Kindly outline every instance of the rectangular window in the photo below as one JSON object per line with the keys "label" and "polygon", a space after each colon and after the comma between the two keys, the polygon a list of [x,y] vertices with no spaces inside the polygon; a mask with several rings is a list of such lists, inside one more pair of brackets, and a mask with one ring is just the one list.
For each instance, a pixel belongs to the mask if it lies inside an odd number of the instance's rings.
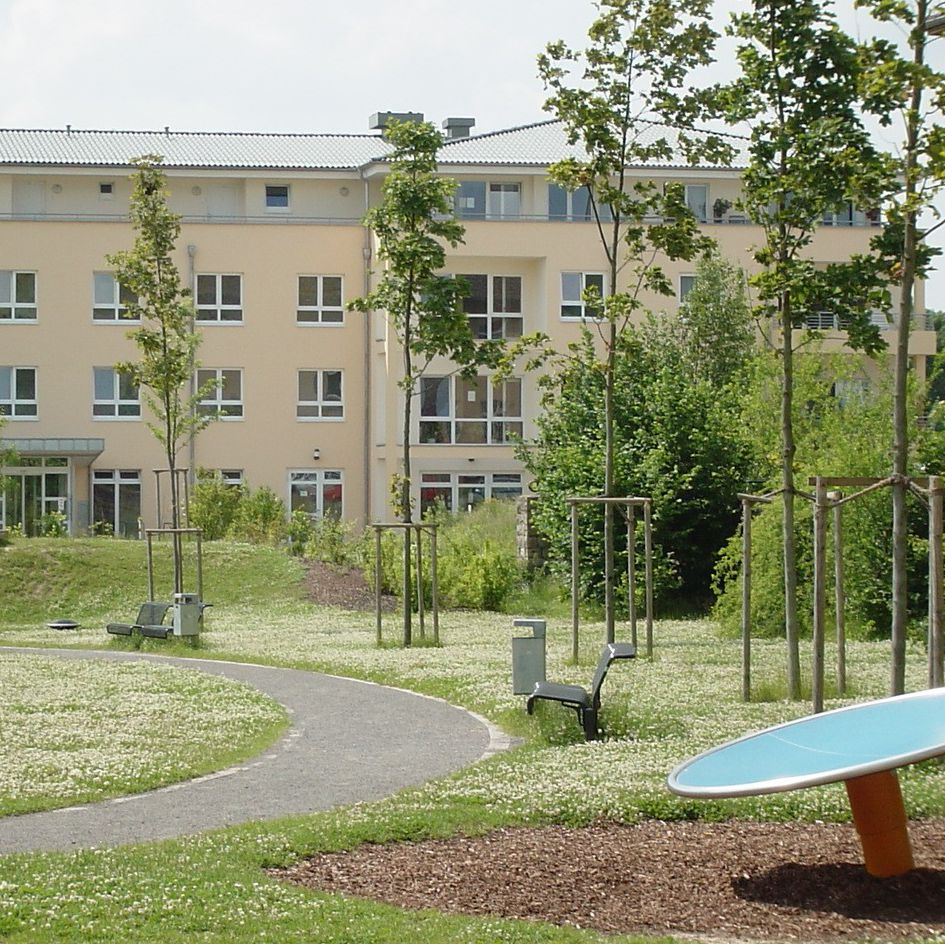
{"label": "rectangular window", "polygon": [[28,322],[35,322],[37,318],[36,287],[36,272],[0,270],[0,320]]}
{"label": "rectangular window", "polygon": [[603,298],[604,294],[604,277],[602,273],[577,272],[561,272],[561,318],[565,320],[575,320],[596,319],[600,313],[599,308],[588,304],[585,300],[584,293],[589,290],[596,290],[598,297]]}
{"label": "rectangular window", "polygon": [[289,187],[285,185],[266,185],[265,190],[266,209],[286,210],[289,209]]}
{"label": "rectangular window", "polygon": [[704,185],[685,184],[685,198],[687,206],[699,222],[707,222],[708,194],[708,187]]}
{"label": "rectangular window", "polygon": [[106,367],[94,367],[93,372],[93,419],[137,419],[142,415],[138,389],[129,375]]}
{"label": "rectangular window", "polygon": [[200,322],[241,323],[243,319],[242,300],[242,276],[237,274],[197,274],[196,320]]}
{"label": "rectangular window", "polygon": [[[590,198],[590,190],[586,187],[581,187],[571,192],[553,183],[548,183],[549,220],[554,221],[587,222],[595,221],[594,208]],[[597,203],[597,211],[601,221],[606,223],[612,219],[609,205]]]}
{"label": "rectangular window", "polygon": [[456,215],[461,219],[484,219],[486,214],[486,183],[479,181],[463,181],[458,186],[455,197]]}
{"label": "rectangular window", "polygon": [[35,419],[38,414],[37,385],[37,369],[32,367],[20,367],[0,366],[0,415],[12,419]]}
{"label": "rectangular window", "polygon": [[522,435],[522,412],[521,379],[513,378],[500,383],[492,383],[488,377],[479,377],[469,380],[458,377],[422,377],[420,387],[420,417],[419,442],[426,444],[500,444],[509,442]]}
{"label": "rectangular window", "polygon": [[495,473],[473,474],[450,472],[432,472],[421,474],[420,507],[422,515],[439,504],[451,512],[471,511],[475,506],[488,499],[510,500],[522,495],[522,473]]}
{"label": "rectangular window", "polygon": [[298,370],[298,387],[297,418],[303,420],[344,419],[342,374],[341,370],[311,370]]}
{"label": "rectangular window", "polygon": [[244,474],[242,469],[222,469],[218,471],[222,480],[227,486],[237,488],[242,487],[244,483]]}
{"label": "rectangular window", "polygon": [[139,520],[141,516],[141,477],[140,470],[93,470],[92,486],[93,526],[95,533],[111,532],[116,535],[127,538],[137,538],[139,533]]}
{"label": "rectangular window", "polygon": [[202,398],[198,405],[198,413],[217,417],[224,420],[241,419],[243,415],[243,370],[234,368],[228,369],[202,368],[197,371],[196,383],[199,389],[210,382],[216,386]]}
{"label": "rectangular window", "polygon": [[93,272],[93,320],[100,322],[140,322],[140,318],[136,318],[134,312],[129,312],[129,308],[134,308],[138,300],[136,295],[116,281],[112,272]]}
{"label": "rectangular window", "polygon": [[463,309],[470,317],[470,325],[473,335],[478,339],[518,338],[522,336],[522,278],[518,276],[493,276],[481,274],[462,274],[462,278],[468,283],[469,291],[463,300]]}
{"label": "rectangular window", "polygon": [[340,519],[343,514],[343,473],[339,470],[298,470],[289,472],[289,503],[290,513],[300,509],[305,512],[313,519],[328,517]]}
{"label": "rectangular window", "polygon": [[835,210],[825,212],[823,218],[824,225],[839,226],[852,226],[855,219],[855,211],[852,202],[848,201]]}
{"label": "rectangular window", "polygon": [[298,279],[298,292],[297,323],[305,325],[312,324],[344,324],[343,280],[342,276],[324,275],[300,275]]}
{"label": "rectangular window", "polygon": [[681,304],[687,296],[694,286],[697,276],[690,274],[679,275],[679,281],[678,302]]}
{"label": "rectangular window", "polygon": [[519,183],[490,183],[488,199],[488,217],[493,218],[515,218],[520,216],[521,210],[521,189]]}

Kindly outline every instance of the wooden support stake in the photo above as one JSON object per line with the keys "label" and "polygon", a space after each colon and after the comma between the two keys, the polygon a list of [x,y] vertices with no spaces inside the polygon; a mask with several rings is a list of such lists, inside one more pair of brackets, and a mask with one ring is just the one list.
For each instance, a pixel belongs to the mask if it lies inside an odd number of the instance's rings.
{"label": "wooden support stake", "polygon": [[826,592],[826,537],[827,493],[822,478],[817,477],[815,488],[814,527],[813,649],[812,656],[812,694],[813,712],[818,713],[823,711],[824,705],[825,596]]}
{"label": "wooden support stake", "polygon": [[376,620],[376,642],[379,647],[382,643],[382,531],[380,527],[375,527],[375,598]]}
{"label": "wooden support stake", "polygon": [[631,642],[636,648],[637,642],[636,580],[635,555],[636,523],[635,506],[631,504],[627,509],[627,556],[628,578],[628,612],[631,634]]}
{"label": "wooden support stake", "polygon": [[646,641],[647,657],[652,659],[653,651],[653,586],[652,529],[651,502],[648,498],[644,504],[645,571],[646,619]]}
{"label": "wooden support stake", "polygon": [[578,535],[578,512],[576,502],[571,502],[570,512],[571,516],[571,598],[572,620],[572,661],[577,664],[579,657],[579,572]]}
{"label": "wooden support stake", "polygon": [[423,585],[422,554],[422,528],[418,525],[415,532],[416,536],[416,575],[417,589],[419,633],[421,640],[425,640],[425,615]]}
{"label": "wooden support stake", "polygon": [[751,501],[742,497],[742,552],[743,556],[742,573],[742,604],[741,623],[742,645],[742,700],[748,703],[751,699],[751,534]]}
{"label": "wooden support stake", "polygon": [[943,620],[943,549],[943,485],[942,478],[938,476],[929,476],[929,642],[928,646],[929,660],[929,687],[941,687],[945,682],[943,678]]}
{"label": "wooden support stake", "polygon": [[431,597],[433,612],[433,641],[435,646],[439,646],[438,598],[437,542],[437,526],[434,524],[431,528],[431,580],[432,584],[431,589]]}
{"label": "wooden support stake", "polygon": [[842,697],[846,692],[846,649],[845,626],[845,593],[842,527],[842,505],[838,503],[844,498],[842,492],[829,492],[827,497],[832,504],[833,518],[834,572],[835,594],[835,625],[837,652],[836,671],[837,694]]}

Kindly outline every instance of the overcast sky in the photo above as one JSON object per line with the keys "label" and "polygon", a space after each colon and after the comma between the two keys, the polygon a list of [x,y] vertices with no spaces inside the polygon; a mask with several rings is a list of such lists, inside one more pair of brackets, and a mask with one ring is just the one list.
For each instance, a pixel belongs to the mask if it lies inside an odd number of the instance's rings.
{"label": "overcast sky", "polygon": [[[417,110],[438,124],[447,116],[474,117],[479,133],[544,119],[544,92],[536,73],[535,57],[549,40],[560,38],[580,48],[596,11],[589,0],[400,0],[358,0],[350,5],[331,0],[26,0],[0,0],[0,127],[33,128],[157,129],[290,132],[365,132],[372,112]],[[853,0],[837,0],[841,24],[855,35],[867,36],[872,28],[865,15],[853,11]],[[945,308],[945,271],[930,284],[929,307]],[[738,0],[716,0],[718,28],[727,23],[729,12],[747,6]],[[733,75],[731,51],[724,50],[717,75]],[[945,39],[933,44],[932,61],[945,66]]]}

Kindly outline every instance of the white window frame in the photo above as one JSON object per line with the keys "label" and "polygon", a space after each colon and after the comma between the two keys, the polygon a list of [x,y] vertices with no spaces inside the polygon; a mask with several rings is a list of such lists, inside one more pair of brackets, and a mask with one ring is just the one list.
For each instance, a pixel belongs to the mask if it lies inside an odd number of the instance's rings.
{"label": "white window frame", "polygon": [[[560,295],[560,301],[559,314],[562,321],[572,322],[599,321],[602,316],[596,315],[587,315],[587,305],[583,298],[583,294],[587,290],[589,277],[599,279],[601,284],[600,292],[602,303],[606,296],[606,277],[603,272],[591,271],[566,270],[561,272],[559,281]],[[565,299],[565,276],[579,276],[581,280],[581,289],[578,299]],[[579,308],[581,314],[565,314],[565,308]]]}
{"label": "white window frame", "polygon": [[[498,181],[487,182],[486,193],[486,219],[519,219],[522,214],[522,186],[520,182]],[[511,194],[515,194],[515,199],[512,198]],[[514,202],[515,206],[508,206]]]}
{"label": "white window frame", "polygon": [[[338,368],[302,368],[297,371],[297,392],[296,419],[301,422],[339,422],[345,419],[344,398],[344,371]],[[337,375],[340,389],[338,398],[325,396],[325,374]],[[315,398],[303,399],[302,392],[303,375],[315,375]],[[302,415],[302,410],[312,410],[314,415]]]}
{"label": "white window frame", "polygon": [[[196,278],[197,291],[196,296],[196,313],[195,320],[201,324],[242,325],[244,315],[243,300],[244,296],[243,275],[239,273],[197,273]],[[239,304],[223,303],[223,278],[235,278],[239,280]],[[199,299],[200,279],[214,279],[215,285],[215,300],[213,304],[200,304]],[[234,313],[238,313],[238,317],[230,317],[225,315]]]}
{"label": "white window frame", "polygon": [[[460,445],[465,446],[506,445],[513,441],[512,436],[522,437],[524,426],[523,386],[521,377],[511,377],[496,384],[492,377],[480,375],[475,378],[475,390],[477,394],[481,382],[485,381],[485,410],[482,416],[472,417],[459,415],[457,409],[457,396],[471,393],[470,383],[453,374],[449,377],[435,376],[421,377],[418,443],[422,445]],[[426,381],[439,383],[445,380],[449,383],[449,400],[446,413],[440,414],[424,413],[423,389]],[[511,384],[517,385],[519,402],[522,408],[518,416],[504,413],[504,405],[508,398],[506,387]],[[461,437],[464,429],[481,425],[485,425],[485,438],[481,440],[470,440]],[[425,426],[428,434],[435,428],[448,423],[448,439],[441,441],[436,438],[424,439]],[[497,399],[495,390],[501,386],[502,398]]]}
{"label": "white window frame", "polygon": [[[215,385],[209,396],[205,396],[197,405],[197,411],[200,415],[213,416],[222,421],[242,421],[244,417],[244,381],[242,368],[216,368],[202,367],[197,370],[195,381],[198,389],[209,381],[214,381]],[[236,375],[239,383],[239,397],[235,399],[223,396],[227,375]]]}
{"label": "white window frame", "polygon": [[219,469],[218,472],[224,484],[230,487],[240,488],[245,484],[244,469]]}
{"label": "white window frame", "polygon": [[[9,276],[9,293],[5,298],[0,296],[0,323],[36,323],[38,319],[38,276],[36,271],[26,270],[2,270],[3,274]],[[16,297],[19,279],[26,276],[32,277],[33,302],[18,302]],[[2,314],[4,310],[9,310],[9,315]]]}
{"label": "white window frame", "polygon": [[[457,273],[458,277],[468,280],[473,277],[484,277],[486,281],[486,310],[482,312],[465,311],[471,324],[480,321],[484,322],[485,334],[479,333],[473,327],[473,335],[480,340],[491,339],[518,338],[522,336],[524,328],[524,277],[517,274],[494,274],[475,272],[477,273]],[[519,293],[520,305],[518,311],[497,311],[495,305],[496,280],[517,279],[519,283]],[[506,321],[518,322],[518,333],[506,333]],[[472,296],[465,296],[463,303],[466,309],[466,299]]]}
{"label": "white window frame", "polygon": [[[95,496],[95,486],[114,487],[114,501],[113,520],[107,523],[112,526],[114,535],[121,535],[120,523],[122,518],[122,487],[138,486],[138,513],[136,517],[140,519],[141,515],[142,481],[141,470],[117,469],[93,469],[91,479],[93,520],[93,524],[100,519],[94,518]],[[128,537],[138,537],[134,534]]]}
{"label": "white window frame", "polygon": [[[706,223],[709,221],[709,215],[711,211],[709,200],[710,197],[708,184],[702,184],[688,183],[684,185],[684,197],[686,205],[693,213],[697,222]],[[703,212],[701,216],[693,210],[693,202],[690,198],[690,191],[695,191],[697,190],[704,191],[705,196]]]}
{"label": "white window frame", "polygon": [[[95,324],[141,324],[141,317],[127,317],[128,304],[137,304],[137,297],[128,290],[123,288],[115,278],[114,273],[105,271],[94,271],[92,278],[92,319]],[[111,300],[107,302],[99,301],[96,297],[96,279],[110,278],[111,288]],[[100,317],[99,312],[105,313]],[[123,293],[126,297],[122,298]]]}
{"label": "white window frame", "polygon": [[[266,184],[264,188],[264,199],[266,211],[270,213],[288,213],[291,209],[291,187],[287,184]],[[281,199],[273,192],[271,195],[270,191],[277,191],[285,190],[285,204],[277,203],[270,203],[270,198],[274,199]]]}
{"label": "white window frame", "polygon": [[[697,278],[697,274],[687,273],[679,274],[678,281],[678,288],[677,299],[680,306],[694,287]],[[689,280],[687,288],[685,280]]]}
{"label": "white window frame", "polygon": [[[22,366],[2,365],[0,371],[9,371],[9,398],[0,399],[0,416],[11,421],[38,421],[38,369],[33,366]],[[32,399],[18,396],[18,376],[20,372],[33,372],[33,391],[34,395]]]}
{"label": "white window frame", "polygon": [[296,510],[293,504],[294,485],[301,484],[307,485],[315,489],[316,511],[308,516],[314,521],[324,517],[325,509],[325,490],[329,487],[339,486],[341,490],[341,507],[338,515],[339,519],[344,517],[344,507],[345,495],[343,470],[337,469],[294,469],[288,471],[288,497],[287,506],[290,515]]}
{"label": "white window frame", "polygon": [[[93,367],[92,392],[92,417],[94,421],[120,422],[125,421],[139,421],[141,417],[141,409],[140,390],[131,384],[127,374],[123,374],[112,367]],[[108,398],[96,396],[96,377],[99,372],[111,374],[112,395]],[[129,385],[135,390],[135,397],[125,396],[129,391]],[[113,412],[100,412],[104,408],[110,408]]]}
{"label": "white window frame", "polygon": [[[297,296],[296,323],[304,327],[317,326],[340,327],[344,325],[345,306],[344,301],[344,277],[336,274],[300,274],[297,279]],[[325,279],[337,279],[340,284],[340,305],[324,305]],[[317,303],[313,305],[302,305],[302,279],[315,279],[317,287]]]}
{"label": "white window frame", "polygon": [[[429,489],[439,492],[450,491],[449,509],[453,514],[471,509],[469,504],[464,508],[459,505],[460,489],[473,488],[481,484],[484,494],[484,500],[489,500],[495,497],[496,489],[512,484],[508,482],[496,482],[497,478],[516,478],[518,486],[517,496],[524,494],[523,474],[519,472],[485,472],[473,473],[454,471],[430,471],[420,473],[420,492],[418,506],[421,510],[421,514],[435,502],[424,503],[423,490]],[[481,483],[473,481],[481,478]]]}

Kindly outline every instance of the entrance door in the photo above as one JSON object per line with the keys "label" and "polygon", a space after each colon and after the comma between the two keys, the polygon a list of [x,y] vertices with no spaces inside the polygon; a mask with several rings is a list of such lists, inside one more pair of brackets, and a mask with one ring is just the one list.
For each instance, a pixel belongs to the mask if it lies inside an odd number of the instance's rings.
{"label": "entrance door", "polygon": [[21,469],[6,472],[3,490],[3,500],[0,504],[0,519],[6,528],[19,527],[25,536],[41,536],[44,530],[44,516],[54,512],[65,515],[68,523],[69,506],[68,497],[68,474],[64,471],[45,471],[41,469]]}

